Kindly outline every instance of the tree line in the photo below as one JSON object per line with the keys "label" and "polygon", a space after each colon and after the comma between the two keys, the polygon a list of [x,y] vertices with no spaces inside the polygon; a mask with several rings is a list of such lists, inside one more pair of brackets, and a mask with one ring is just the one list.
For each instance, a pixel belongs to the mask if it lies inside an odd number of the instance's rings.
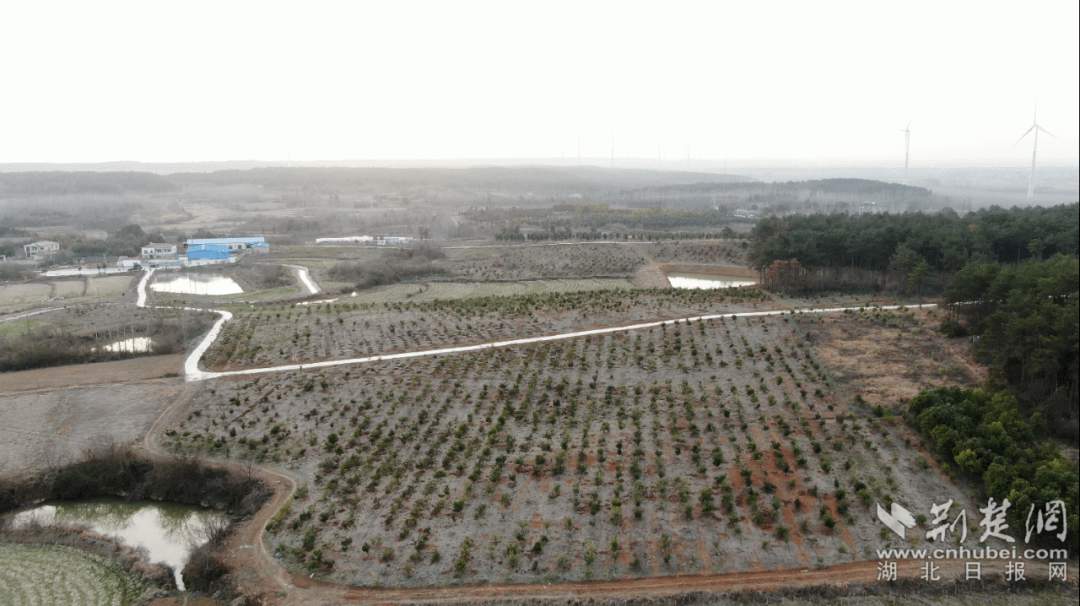
{"label": "tree line", "polygon": [[876,275],[874,283],[885,286],[891,278],[912,292],[918,291],[937,274],[942,286],[946,276],[958,271],[968,263],[1017,263],[1030,259],[1045,259],[1057,254],[1076,256],[1080,247],[1080,226],[1077,221],[1079,204],[1074,203],[1047,208],[1039,207],[1005,209],[994,206],[961,217],[951,209],[932,214],[923,213],[846,215],[842,214],[822,214],[765,218],[758,222],[751,234],[750,260],[753,267],[763,272],[778,261],[796,261],[803,270],[820,278],[813,283],[820,288],[829,288],[867,279],[867,274]]}
{"label": "tree line", "polygon": [[1075,440],[1080,436],[1078,401],[1080,397],[1080,261],[1075,257],[1058,255],[1046,261],[1030,260],[1015,267],[991,263],[970,263],[959,271],[946,288],[943,299],[950,313],[943,323],[943,330],[952,335],[976,334],[980,336],[978,355],[1029,409],[1042,411],[1051,422],[1055,434]]}
{"label": "tree line", "polygon": [[[656,208],[644,209],[613,209],[605,205],[557,204],[549,208],[526,209],[522,208],[494,208],[472,209],[462,214],[466,219],[479,223],[485,223],[500,230],[503,239],[512,239],[505,236],[521,235],[521,227],[526,225],[543,230],[535,239],[545,239],[542,234],[574,234],[582,232],[594,234],[619,232],[624,235],[629,229],[638,232],[660,232],[684,230],[697,234],[706,234],[702,228],[718,229],[728,227],[739,220],[725,212],[673,210]],[[606,226],[622,226],[622,228],[605,230]]]}
{"label": "tree line", "polygon": [[0,195],[17,196],[63,195],[72,194],[121,194],[127,192],[156,193],[176,190],[178,186],[166,177],[148,172],[135,172],[51,171],[49,172],[22,172],[0,173]]}
{"label": "tree line", "polygon": [[1063,511],[1058,512],[1056,528],[1051,532],[1033,536],[1032,543],[1048,547],[1063,547],[1056,533],[1066,530],[1065,545],[1075,554],[1078,541],[1078,512],[1080,484],[1075,463],[1069,463],[1055,443],[1036,441],[1037,433],[1046,426],[1044,420],[1037,413],[1029,421],[1025,420],[1014,397],[1004,392],[992,393],[979,389],[960,390],[957,386],[924,391],[911,400],[909,411],[923,433],[930,437],[943,462],[942,468],[949,471],[954,465],[963,473],[982,481],[988,495],[1001,505],[1008,499],[1009,508],[1006,512],[1009,531],[1018,543],[1026,542],[1026,527],[1036,525],[1054,501],[1064,502]]}

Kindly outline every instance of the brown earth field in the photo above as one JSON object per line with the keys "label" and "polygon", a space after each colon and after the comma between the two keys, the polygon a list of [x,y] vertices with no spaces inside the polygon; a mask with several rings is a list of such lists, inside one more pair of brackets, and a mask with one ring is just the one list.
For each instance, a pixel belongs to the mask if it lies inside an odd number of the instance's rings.
{"label": "brown earth field", "polygon": [[845,564],[873,571],[876,549],[907,544],[881,528],[874,504],[898,501],[916,513],[952,498],[955,507],[975,512],[975,504],[936,469],[919,466],[910,430],[896,419],[877,419],[861,407],[847,408],[785,316],[672,325],[651,330],[334,370],[211,381],[165,432],[164,446],[266,462],[300,478],[295,500],[269,521],[268,548],[295,576],[359,587],[435,588],[463,584],[540,584],[593,581],[654,582],[691,575],[742,573],[787,578],[792,570],[821,571]]}
{"label": "brown earth field", "polygon": [[46,391],[91,385],[102,385],[161,378],[178,377],[182,369],[184,353],[159,356],[150,356],[118,361],[55,367],[6,373],[0,373],[0,396],[9,395],[21,392]]}
{"label": "brown earth field", "polygon": [[852,398],[860,396],[869,408],[880,405],[894,414],[902,413],[910,399],[925,389],[948,386],[975,387],[986,382],[989,377],[987,369],[974,361],[974,345],[968,338],[948,338],[937,330],[940,323],[940,311],[934,308],[890,311],[867,307],[857,311],[829,314],[795,316],[800,329],[812,345],[819,361],[829,368],[840,390]]}

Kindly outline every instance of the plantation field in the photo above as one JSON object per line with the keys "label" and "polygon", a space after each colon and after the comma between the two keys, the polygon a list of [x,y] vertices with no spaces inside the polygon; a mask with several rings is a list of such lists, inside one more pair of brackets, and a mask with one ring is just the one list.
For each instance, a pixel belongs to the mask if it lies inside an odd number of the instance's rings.
{"label": "plantation field", "polygon": [[449,252],[449,258],[440,263],[452,275],[478,281],[521,280],[552,278],[580,278],[600,276],[631,276],[645,262],[641,255],[628,246],[608,244],[581,244],[546,246],[510,246],[494,249],[454,250]]}
{"label": "plantation field", "polygon": [[[629,288],[628,282],[616,281],[617,288],[605,288],[607,281],[582,280],[578,281],[516,284],[430,284],[431,289],[438,287],[457,297],[403,302],[362,302],[366,294],[340,299],[334,302],[300,307],[271,306],[242,310],[225,327],[221,336],[204,356],[203,368],[213,371],[349,358],[488,342],[701,314],[749,311],[769,299],[757,289],[729,289],[713,291],[647,290]],[[499,296],[481,294],[514,289],[571,288],[604,288],[600,289]],[[399,285],[395,288],[424,289],[423,285]]]}
{"label": "plantation field", "polygon": [[123,606],[133,603],[138,596],[132,582],[117,567],[103,563],[93,556],[79,550],[62,547],[0,543],[0,606],[49,606],[61,604],[73,606]]}
{"label": "plantation field", "polygon": [[[269,524],[271,548],[295,571],[353,585],[418,586],[490,582],[542,582],[821,567],[875,557],[874,549],[904,544],[879,530],[874,503],[955,503],[973,511],[968,498],[922,458],[906,427],[888,414],[879,418],[860,407],[848,408],[788,318],[776,316],[749,320],[732,318],[462,354],[242,379],[219,380],[165,432],[173,447],[274,463],[294,469],[304,480],[294,502]],[[312,332],[343,326],[332,306]],[[552,316],[594,313],[551,309]]]}
{"label": "plantation field", "polygon": [[396,284],[378,291],[359,294],[349,301],[357,303],[385,303],[433,301],[439,299],[458,299],[474,297],[559,293],[612,289],[630,289],[634,286],[625,280],[611,279],[582,279],[578,280],[541,280],[522,282],[455,283],[451,282],[411,283]]}
{"label": "plantation field", "polygon": [[680,262],[746,266],[746,256],[748,247],[744,241],[722,240],[707,240],[705,241],[678,241],[667,243],[638,245],[645,254],[656,261],[680,263]]}

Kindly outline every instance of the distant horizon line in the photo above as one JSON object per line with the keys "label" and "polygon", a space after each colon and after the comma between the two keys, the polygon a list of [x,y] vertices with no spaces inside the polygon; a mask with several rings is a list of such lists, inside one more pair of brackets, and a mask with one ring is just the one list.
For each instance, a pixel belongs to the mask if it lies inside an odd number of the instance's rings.
{"label": "distant horizon line", "polygon": [[[796,168],[815,169],[840,169],[853,168],[903,171],[903,166],[879,161],[782,159],[759,158],[755,159],[668,159],[662,160],[630,157],[616,158],[615,166],[611,166],[611,158],[598,157],[566,158],[521,157],[515,158],[334,159],[328,160],[262,160],[256,159],[149,161],[144,160],[0,162],[0,172],[37,172],[41,170],[30,167],[106,167],[124,165],[160,167],[223,165],[240,165],[251,168],[259,167],[396,168],[403,167],[422,168],[527,166],[568,168],[583,167],[603,169],[662,170],[666,172],[689,172],[720,173],[742,169]],[[909,166],[909,171],[934,170],[949,168],[1026,169],[1026,165],[984,161],[941,161]],[[1080,169],[1080,159],[1063,162],[1050,162],[1040,165],[1038,169]]]}

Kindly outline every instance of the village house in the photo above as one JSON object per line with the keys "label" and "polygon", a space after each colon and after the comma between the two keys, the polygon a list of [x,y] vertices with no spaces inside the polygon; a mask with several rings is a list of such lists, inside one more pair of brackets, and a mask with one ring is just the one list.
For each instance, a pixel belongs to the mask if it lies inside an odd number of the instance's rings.
{"label": "village house", "polygon": [[141,255],[144,260],[151,261],[168,261],[177,260],[177,244],[156,243],[152,243],[142,246]]}
{"label": "village house", "polygon": [[27,258],[35,259],[39,259],[59,252],[60,246],[58,242],[43,240],[24,245],[24,250]]}

